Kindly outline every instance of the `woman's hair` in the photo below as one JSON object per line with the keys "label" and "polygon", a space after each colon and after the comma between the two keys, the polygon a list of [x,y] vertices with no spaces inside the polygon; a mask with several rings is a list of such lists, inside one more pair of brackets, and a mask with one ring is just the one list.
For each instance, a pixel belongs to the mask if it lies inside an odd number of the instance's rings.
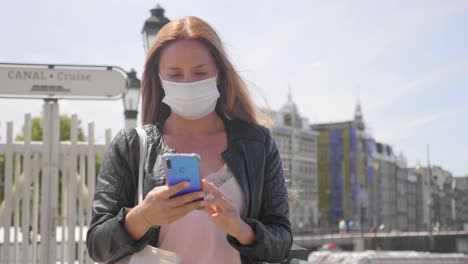
{"label": "woman's hair", "polygon": [[[170,108],[162,102],[164,94],[159,76],[159,64],[162,53],[165,47],[176,41],[188,39],[200,41],[208,48],[215,61],[218,71],[218,88],[220,96],[216,106],[216,112],[222,117],[234,120],[240,120],[256,124],[261,124],[269,127],[273,125],[272,117],[259,109],[254,103],[245,83],[230,62],[224,49],[221,40],[213,28],[207,23],[201,19],[196,17],[191,16],[185,18],[177,19],[170,22],[160,29],[151,48],[148,53],[146,60],[142,81],[142,124],[144,125],[157,122],[168,117],[170,113]],[[289,188],[288,193],[289,201],[294,202],[298,197],[297,193]]]}
{"label": "woman's hair", "polygon": [[156,122],[166,118],[170,112],[170,108],[162,102],[164,94],[159,76],[159,64],[162,53],[165,47],[178,40],[190,39],[199,41],[207,47],[213,57],[218,69],[218,88],[220,95],[216,108],[216,112],[222,117],[234,120],[240,120],[257,124],[271,125],[271,120],[256,107],[250,95],[245,83],[237,72],[229,60],[219,37],[213,28],[207,23],[201,19],[196,17],[187,17],[171,21],[158,31],[152,46],[147,55],[142,81],[142,125]]}

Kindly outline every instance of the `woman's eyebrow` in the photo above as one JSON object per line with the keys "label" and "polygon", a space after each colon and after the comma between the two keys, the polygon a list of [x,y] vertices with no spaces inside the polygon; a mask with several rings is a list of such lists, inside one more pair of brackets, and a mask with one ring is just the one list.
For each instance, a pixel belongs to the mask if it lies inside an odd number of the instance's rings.
{"label": "woman's eyebrow", "polygon": [[[167,67],[169,70],[180,70],[180,68],[175,66],[171,66]],[[201,68],[208,65],[209,64],[200,64],[198,65],[197,65],[191,68]]]}
{"label": "woman's eyebrow", "polygon": [[199,65],[192,67],[195,68],[200,68],[208,65],[206,64],[199,64]]}

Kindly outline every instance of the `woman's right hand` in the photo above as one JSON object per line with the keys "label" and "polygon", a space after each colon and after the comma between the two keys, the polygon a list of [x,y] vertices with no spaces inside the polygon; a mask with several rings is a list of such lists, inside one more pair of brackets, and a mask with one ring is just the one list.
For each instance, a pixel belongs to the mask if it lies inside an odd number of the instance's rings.
{"label": "woman's right hand", "polygon": [[169,198],[173,195],[189,187],[189,182],[182,182],[172,186],[162,186],[156,187],[148,193],[144,200],[135,208],[140,211],[141,216],[148,225],[149,227],[154,226],[158,226],[171,223],[181,218],[196,208],[204,207],[207,203],[203,200],[199,201],[193,201],[204,197],[204,192],[202,191],[185,194],[174,198]]}

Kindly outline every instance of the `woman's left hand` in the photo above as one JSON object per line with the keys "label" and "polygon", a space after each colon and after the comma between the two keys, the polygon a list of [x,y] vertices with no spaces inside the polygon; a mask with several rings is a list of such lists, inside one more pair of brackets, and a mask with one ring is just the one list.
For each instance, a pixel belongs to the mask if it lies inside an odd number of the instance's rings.
{"label": "woman's left hand", "polygon": [[210,216],[210,220],[230,235],[236,238],[242,245],[248,245],[254,242],[255,238],[255,234],[250,226],[242,220],[236,208],[230,198],[225,195],[215,186],[211,183],[203,179],[203,186],[204,190],[209,192],[214,197],[208,201],[208,202],[204,209],[205,212]]}

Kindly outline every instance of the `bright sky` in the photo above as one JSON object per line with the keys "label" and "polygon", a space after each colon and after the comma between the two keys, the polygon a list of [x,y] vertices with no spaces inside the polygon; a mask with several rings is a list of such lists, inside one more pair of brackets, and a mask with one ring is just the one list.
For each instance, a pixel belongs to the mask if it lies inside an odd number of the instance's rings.
{"label": "bright sky", "polygon": [[[397,152],[403,152],[412,167],[418,161],[426,165],[426,145],[430,144],[432,164],[443,166],[458,176],[468,174],[468,0],[434,1],[430,0],[412,1],[249,1],[245,0],[227,1],[202,0],[198,1],[161,1],[83,0],[74,2],[55,0],[16,0],[3,2],[0,11],[0,62],[117,65],[129,71],[132,67],[141,75],[144,59],[141,31],[144,22],[150,15],[149,10],[159,4],[166,9],[166,16],[170,19],[191,15],[199,16],[214,26],[224,41],[229,54],[241,73],[266,99],[272,109],[279,109],[285,102],[289,84],[301,114],[314,122],[340,121],[352,118],[358,96],[362,103],[365,121],[376,140],[392,145]],[[114,134],[123,127],[123,105],[121,101],[107,102],[64,101],[60,101],[60,114],[78,113],[86,134],[88,122],[95,121],[97,141],[103,141],[105,128],[111,128]],[[0,135],[5,141],[6,121],[15,121],[15,134],[19,134],[26,112],[38,116],[42,110],[42,101],[0,99]]]}

